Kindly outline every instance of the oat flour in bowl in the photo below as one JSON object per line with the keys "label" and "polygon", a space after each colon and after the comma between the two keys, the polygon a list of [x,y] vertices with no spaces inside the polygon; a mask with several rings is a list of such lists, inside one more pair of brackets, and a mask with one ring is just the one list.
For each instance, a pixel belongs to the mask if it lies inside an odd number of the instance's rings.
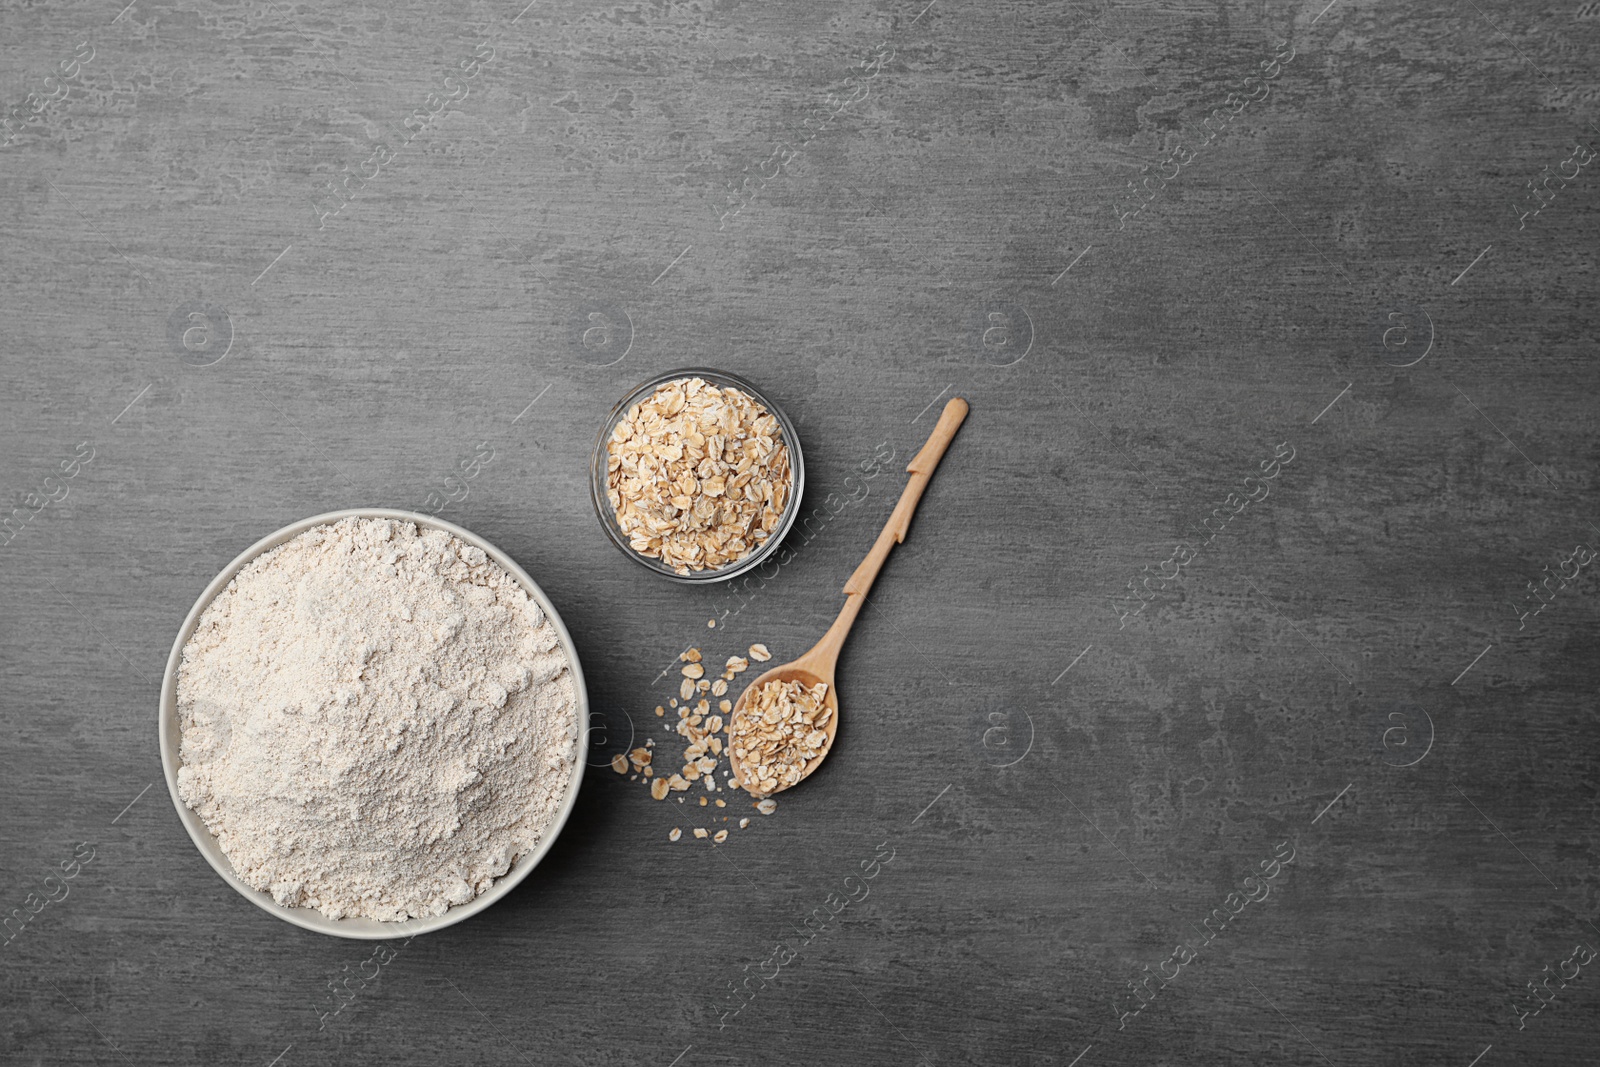
{"label": "oat flour in bowl", "polygon": [[180,798],[202,818],[242,879],[286,906],[314,908],[332,918],[364,917],[387,921],[436,915],[476,897],[540,842],[563,801],[575,765],[578,727],[575,683],[556,631],[521,585],[481,550],[445,532],[390,519],[348,518],[307,531],[246,564],[204,611],[183,651],[176,685],[182,761],[177,773]]}

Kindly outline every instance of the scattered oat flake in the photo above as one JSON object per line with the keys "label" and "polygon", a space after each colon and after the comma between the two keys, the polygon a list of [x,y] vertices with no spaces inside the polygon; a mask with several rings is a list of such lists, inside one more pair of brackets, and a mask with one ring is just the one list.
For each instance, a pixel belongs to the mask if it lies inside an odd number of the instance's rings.
{"label": "scattered oat flake", "polygon": [[709,619],[707,624],[708,628],[715,628],[716,624],[716,620],[714,619]]}
{"label": "scattered oat flake", "polygon": [[718,678],[712,682],[711,691],[712,695],[720,697],[726,694],[728,689],[727,679],[723,678]]}
{"label": "scattered oat flake", "polygon": [[750,820],[748,817],[742,817],[739,823],[739,827],[742,829],[748,827]]}
{"label": "scattered oat flake", "polygon": [[702,678],[705,672],[703,666],[697,662],[692,662],[685,665],[681,670],[681,672],[685,678],[696,679]]}
{"label": "scattered oat flake", "polygon": [[718,807],[721,808],[726,806],[725,801],[721,799],[717,799],[714,804]]}
{"label": "scattered oat flake", "polygon": [[696,838],[703,839],[709,836],[706,829],[697,827],[693,831],[693,833]]}
{"label": "scattered oat flake", "polygon": [[657,706],[654,710],[655,715],[658,717],[664,716],[664,708],[661,706]]}
{"label": "scattered oat flake", "polygon": [[728,671],[736,674],[748,669],[749,661],[743,657],[735,656],[730,656],[726,663],[726,667]]}
{"label": "scattered oat flake", "polygon": [[679,695],[681,699],[686,700],[691,699],[696,691],[695,682],[686,676],[680,683]]}
{"label": "scattered oat flake", "polygon": [[777,807],[777,803],[774,799],[768,798],[758,802],[756,806],[758,811],[764,815],[770,815],[774,813]]}
{"label": "scattered oat flake", "polygon": [[771,659],[771,654],[767,647],[762,643],[751,644],[748,650],[749,657],[759,662],[765,662]]}
{"label": "scattered oat flake", "polygon": [[629,768],[628,759],[624,754],[618,753],[611,760],[611,766],[614,771],[619,774],[626,774]]}
{"label": "scattered oat flake", "polygon": [[731,701],[727,699],[723,699],[719,702],[718,709],[724,713],[731,713],[733,705]]}
{"label": "scattered oat flake", "polygon": [[721,843],[725,841],[728,835],[728,831],[724,829],[716,832],[712,840],[717,843]]}
{"label": "scattered oat flake", "polygon": [[666,799],[670,788],[668,779],[658,777],[653,779],[650,787],[650,791],[652,798],[658,801]]}

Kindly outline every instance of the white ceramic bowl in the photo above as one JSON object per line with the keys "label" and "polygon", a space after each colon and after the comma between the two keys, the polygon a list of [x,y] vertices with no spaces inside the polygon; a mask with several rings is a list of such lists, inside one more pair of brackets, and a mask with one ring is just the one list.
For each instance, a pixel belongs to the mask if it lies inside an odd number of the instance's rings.
{"label": "white ceramic bowl", "polygon": [[[421,514],[401,510],[361,508],[320,514],[292,524],[256,542],[227,565],[207,586],[189,612],[175,640],[163,678],[159,714],[159,743],[168,790],[179,816],[201,854],[228,884],[257,906],[283,920],[315,932],[356,939],[402,938],[447,927],[484,910],[507,894],[529,874],[551,848],[576,803],[586,761],[582,758],[588,744],[589,710],[586,686],[574,644],[557,611],[534,580],[509,556],[484,539],[456,525]],[[572,773],[565,796],[538,847],[522,857],[484,893],[437,916],[390,923],[366,918],[330,919],[314,909],[281,906],[266,892],[252,888],[239,877],[205,822],[178,797],[177,772],[180,762],[180,729],[177,714],[177,677],[183,649],[204,610],[247,562],[312,528],[349,517],[386,518],[414,523],[420,528],[439,529],[481,549],[524,587],[556,629],[575,683],[579,733]]]}

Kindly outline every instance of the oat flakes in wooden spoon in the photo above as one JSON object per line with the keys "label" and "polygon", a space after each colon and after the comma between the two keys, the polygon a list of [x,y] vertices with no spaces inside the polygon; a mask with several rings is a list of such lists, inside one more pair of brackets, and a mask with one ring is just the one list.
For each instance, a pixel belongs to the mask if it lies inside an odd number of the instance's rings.
{"label": "oat flakes in wooden spoon", "polygon": [[914,511],[937,466],[970,409],[966,401],[956,397],[947,403],[928,441],[906,468],[911,476],[894,511],[873,546],[844,587],[846,602],[837,619],[817,644],[797,660],[766,671],[744,688],[729,717],[729,761],[736,783],[756,797],[766,797],[794,786],[814,772],[831,749],[837,731],[839,707],[835,679],[838,656],[870,589],[893,545],[904,542]]}

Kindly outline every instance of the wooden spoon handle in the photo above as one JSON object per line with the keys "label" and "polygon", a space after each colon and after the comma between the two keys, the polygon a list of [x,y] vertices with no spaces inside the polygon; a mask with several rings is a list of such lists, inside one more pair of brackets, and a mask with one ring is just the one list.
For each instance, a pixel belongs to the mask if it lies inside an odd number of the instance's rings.
{"label": "wooden spoon handle", "polygon": [[946,405],[928,440],[906,468],[911,475],[898,503],[871,550],[846,583],[843,592],[848,596],[866,593],[874,582],[893,545],[903,542],[909,530],[911,519],[935,470],[969,411],[969,405],[962,398],[953,398]]}
{"label": "wooden spoon handle", "polygon": [[803,665],[820,677],[831,679],[834,665],[865,598],[893,546],[904,541],[915,509],[936,468],[969,410],[967,401],[954,397],[946,405],[929,439],[906,468],[911,476],[894,511],[866,557],[843,587],[847,603],[822,639],[794,665]]}

